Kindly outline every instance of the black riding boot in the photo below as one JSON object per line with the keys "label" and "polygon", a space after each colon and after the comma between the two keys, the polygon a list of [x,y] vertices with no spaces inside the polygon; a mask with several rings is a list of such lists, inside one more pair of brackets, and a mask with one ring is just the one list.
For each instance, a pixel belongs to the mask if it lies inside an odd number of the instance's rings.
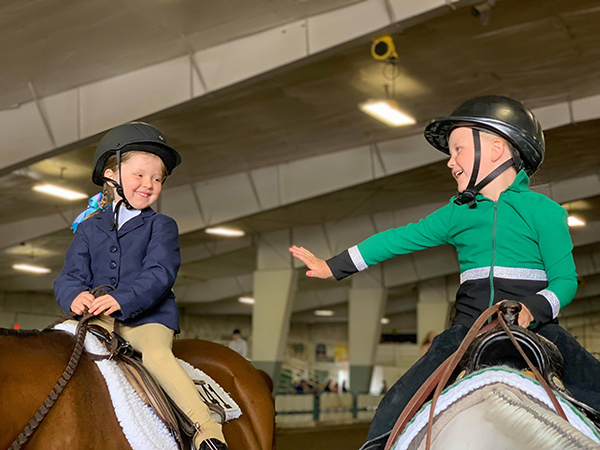
{"label": "black riding boot", "polygon": [[201,442],[200,446],[198,450],[228,450],[228,448],[226,444],[217,439],[213,438],[212,438]]}
{"label": "black riding boot", "polygon": [[388,437],[402,411],[419,388],[436,369],[442,363],[456,350],[468,332],[468,327],[464,325],[454,325],[434,339],[428,352],[407,371],[390,389],[379,404],[368,434],[368,440],[361,448],[361,450],[378,450],[384,448]]}

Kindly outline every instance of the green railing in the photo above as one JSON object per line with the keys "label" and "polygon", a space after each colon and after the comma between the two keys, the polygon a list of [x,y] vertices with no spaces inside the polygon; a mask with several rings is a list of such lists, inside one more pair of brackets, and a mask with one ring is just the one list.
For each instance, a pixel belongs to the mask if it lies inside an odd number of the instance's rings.
{"label": "green railing", "polygon": [[382,397],[381,395],[375,396],[364,394],[343,393],[339,394],[327,393],[317,394],[275,395],[275,401],[278,418],[278,426],[309,426],[319,423],[344,423],[358,421],[370,421]]}

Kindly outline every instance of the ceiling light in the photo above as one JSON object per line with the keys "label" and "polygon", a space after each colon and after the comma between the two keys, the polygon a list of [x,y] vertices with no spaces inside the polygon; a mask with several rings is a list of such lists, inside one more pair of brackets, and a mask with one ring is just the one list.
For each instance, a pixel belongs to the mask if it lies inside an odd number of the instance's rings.
{"label": "ceiling light", "polygon": [[209,228],[205,229],[206,233],[211,234],[229,237],[241,237],[245,235],[245,231],[221,227],[217,227],[215,228]]}
{"label": "ceiling light", "polygon": [[390,126],[395,127],[407,125],[413,125],[416,123],[415,119],[400,111],[398,104],[395,100],[374,100],[362,103],[358,106],[360,110],[385,123]]}
{"label": "ceiling light", "polygon": [[37,185],[32,188],[33,190],[68,200],[79,200],[88,198],[87,194],[75,191],[54,185],[50,184],[43,184],[41,185]]}
{"label": "ceiling light", "polygon": [[329,317],[334,315],[334,311],[330,310],[315,310],[314,313],[317,316]]}
{"label": "ceiling light", "polygon": [[573,227],[583,226],[587,223],[586,222],[574,216],[569,215],[568,218],[568,226]]}
{"label": "ceiling light", "polygon": [[247,297],[243,296],[238,298],[238,302],[251,305],[255,304],[255,299],[251,297]]}
{"label": "ceiling light", "polygon": [[382,318],[381,318],[380,322],[385,325],[390,323],[390,319],[385,317],[384,317]]}
{"label": "ceiling light", "polygon": [[44,274],[52,272],[51,271],[51,269],[39,266],[32,265],[28,264],[15,264],[11,267],[16,270],[24,271],[32,273]]}

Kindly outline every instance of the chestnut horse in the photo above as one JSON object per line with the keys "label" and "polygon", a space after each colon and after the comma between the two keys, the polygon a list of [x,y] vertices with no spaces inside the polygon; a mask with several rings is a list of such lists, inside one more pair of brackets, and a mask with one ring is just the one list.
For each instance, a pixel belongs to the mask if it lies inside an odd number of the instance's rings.
{"label": "chestnut horse", "polygon": [[[33,416],[53,388],[69,361],[75,342],[74,336],[61,331],[21,331],[0,329],[0,449],[8,448]],[[73,377],[47,416],[25,445],[26,449],[64,448],[69,449],[131,449],[117,420],[105,382],[97,366],[83,354]],[[225,424],[223,430],[230,450],[274,450],[274,404],[272,396],[264,376],[242,357],[222,345],[200,340],[175,340],[173,347],[175,355],[205,372],[221,385],[237,403],[243,412],[241,417]]]}

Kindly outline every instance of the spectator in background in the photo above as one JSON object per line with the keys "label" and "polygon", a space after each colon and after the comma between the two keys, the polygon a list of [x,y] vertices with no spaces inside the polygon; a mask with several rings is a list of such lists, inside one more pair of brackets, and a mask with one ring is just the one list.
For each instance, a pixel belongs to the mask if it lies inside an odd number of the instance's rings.
{"label": "spectator in background", "polygon": [[232,340],[228,343],[228,347],[236,352],[242,356],[242,357],[247,358],[247,344],[246,340],[242,338],[241,333],[239,329],[234,329],[232,336]]}

